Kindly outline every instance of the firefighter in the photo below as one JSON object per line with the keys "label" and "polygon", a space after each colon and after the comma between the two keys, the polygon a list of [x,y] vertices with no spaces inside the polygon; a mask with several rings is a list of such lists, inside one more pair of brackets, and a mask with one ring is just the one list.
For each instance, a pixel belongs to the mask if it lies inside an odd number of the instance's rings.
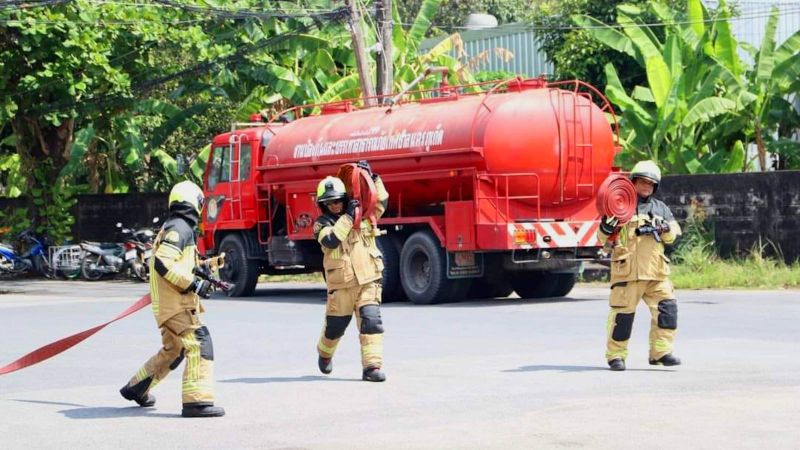
{"label": "firefighter", "polygon": [[[330,374],[333,368],[332,359],[340,339],[355,313],[360,338],[362,361],[362,380],[383,383],[386,375],[382,372],[383,334],[384,330],[379,307],[382,290],[381,282],[383,267],[383,257],[375,242],[376,232],[369,220],[362,220],[360,224],[354,224],[355,209],[360,206],[358,199],[349,199],[344,184],[339,178],[328,176],[319,182],[317,189],[317,202],[322,214],[314,223],[314,236],[321,245],[327,286],[326,318],[322,333],[317,346],[319,370],[324,374]],[[372,172],[367,161],[360,161],[357,165],[371,175],[377,188],[378,200],[376,213],[379,218],[387,208],[388,194],[380,178]]]}
{"label": "firefighter", "polygon": [[163,346],[119,391],[125,399],[134,401],[143,407],[153,406],[156,398],[149,392],[185,359],[182,387],[182,417],[205,417],[224,416],[224,408],[214,406],[213,377],[213,345],[208,329],[201,323],[199,315],[205,311],[199,297],[209,298],[212,287],[210,282],[195,275],[195,268],[200,264],[210,267],[223,265],[221,257],[211,258],[200,263],[197,253],[195,229],[199,221],[204,202],[203,191],[191,181],[183,181],[173,186],[169,198],[169,217],[155,239],[153,256],[150,261],[150,286],[153,312],[161,334]]}
{"label": "firefighter", "polygon": [[617,218],[603,216],[598,233],[599,241],[604,244],[608,241],[613,245],[611,257],[611,275],[610,312],[607,324],[607,347],[606,356],[610,369],[614,371],[624,371],[628,342],[631,335],[636,306],[642,298],[650,310],[652,318],[649,339],[649,365],[677,366],[682,362],[672,354],[677,325],[677,305],[672,285],[668,277],[670,273],[669,259],[664,255],[665,245],[673,245],[682,232],[669,208],[662,202],[652,197],[661,182],[661,171],[653,161],[641,161],[634,166],[630,175],[637,194],[637,211],[628,223],[621,227]]}

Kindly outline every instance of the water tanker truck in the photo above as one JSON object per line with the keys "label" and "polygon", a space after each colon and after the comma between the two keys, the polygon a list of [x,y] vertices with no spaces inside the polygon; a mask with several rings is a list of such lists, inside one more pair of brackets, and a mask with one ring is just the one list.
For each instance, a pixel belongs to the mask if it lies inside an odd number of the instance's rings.
{"label": "water tanker truck", "polygon": [[506,297],[513,292],[524,298],[566,296],[573,287],[584,262],[596,259],[601,248],[595,236],[600,220],[594,202],[600,184],[614,171],[613,158],[619,149],[615,117],[606,99],[592,87],[578,81],[550,83],[540,78],[522,80],[517,78],[483,88],[443,85],[436,89],[394,97],[393,102],[359,107],[348,101],[292,109],[271,122],[241,124],[214,138],[204,177],[206,204],[202,220],[201,250],[211,256],[225,251],[227,263],[220,276],[236,285],[232,296],[251,296],[260,274],[286,274],[322,271],[322,252],[312,233],[313,220],[320,214],[315,197],[317,183],[326,176],[336,174],[341,165],[366,159],[383,180],[390,195],[388,209],[378,224],[386,232],[377,239],[385,265],[383,280],[385,301],[409,300],[419,305],[470,298]]}

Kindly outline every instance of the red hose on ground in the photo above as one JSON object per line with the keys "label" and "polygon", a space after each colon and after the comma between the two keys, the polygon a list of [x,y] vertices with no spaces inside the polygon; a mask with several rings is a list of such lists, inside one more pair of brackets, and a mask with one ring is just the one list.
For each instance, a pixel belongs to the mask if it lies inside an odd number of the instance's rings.
{"label": "red hose on ground", "polygon": [[151,297],[148,293],[113,319],[105,323],[46,345],[27,354],[13,362],[5,366],[0,368],[0,375],[10,373],[35,364],[50,358],[76,345],[99,331],[106,326],[131,314],[143,308],[151,303]]}
{"label": "red hose on ground", "polygon": [[636,192],[633,183],[625,176],[618,174],[610,174],[601,185],[598,191],[596,199],[596,206],[597,210],[601,215],[608,216],[613,216],[619,219],[620,224],[627,223],[636,212],[637,200]]}

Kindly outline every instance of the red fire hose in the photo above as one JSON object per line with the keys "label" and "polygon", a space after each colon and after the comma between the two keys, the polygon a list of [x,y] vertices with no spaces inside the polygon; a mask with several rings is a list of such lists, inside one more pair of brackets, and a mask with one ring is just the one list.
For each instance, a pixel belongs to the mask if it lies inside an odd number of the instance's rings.
{"label": "red fire hose", "polygon": [[367,217],[373,226],[377,226],[377,218],[375,215],[375,209],[377,202],[377,190],[373,181],[367,172],[356,166],[356,164],[343,164],[339,169],[337,173],[337,177],[343,180],[347,191],[352,199],[359,200],[361,206],[356,209],[356,217],[354,217],[354,224],[360,223],[362,217]]}
{"label": "red fire hose", "polygon": [[617,218],[621,224],[627,223],[635,213],[637,203],[636,192],[633,183],[625,176],[618,174],[612,174],[602,183],[597,194],[596,201],[596,206],[597,210],[601,215],[608,216],[613,216]]}
{"label": "red fire hose", "polygon": [[46,345],[27,354],[13,362],[3,367],[0,367],[0,375],[2,375],[16,371],[35,364],[50,358],[76,345],[99,331],[106,326],[131,314],[143,308],[151,303],[151,299],[150,294],[147,294],[110,321]]}

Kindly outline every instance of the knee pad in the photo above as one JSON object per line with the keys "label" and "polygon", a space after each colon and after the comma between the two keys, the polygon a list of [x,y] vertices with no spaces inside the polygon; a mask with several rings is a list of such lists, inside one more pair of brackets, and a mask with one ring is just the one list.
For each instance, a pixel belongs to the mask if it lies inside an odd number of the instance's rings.
{"label": "knee pad", "polygon": [[203,326],[195,330],[195,335],[200,344],[200,353],[202,358],[210,361],[214,361],[213,346],[210,334],[206,326]]}
{"label": "knee pad", "polygon": [[659,328],[672,330],[677,329],[677,304],[675,299],[667,299],[659,302],[658,305],[658,310],[659,314],[657,324]]}
{"label": "knee pad", "polygon": [[341,338],[344,335],[345,331],[351,320],[352,316],[348,315],[349,316],[326,316],[326,326],[324,335],[326,339],[333,340]]}
{"label": "knee pad", "polygon": [[361,318],[361,327],[360,332],[363,334],[382,334],[384,331],[379,307],[376,305],[367,305],[360,308],[359,310]]}
{"label": "knee pad", "polygon": [[630,338],[635,314],[633,313],[617,313],[615,317],[615,324],[611,338],[615,341],[621,342],[626,341]]}
{"label": "knee pad", "polygon": [[181,351],[178,357],[170,364],[169,369],[171,370],[175,370],[181,363],[185,356],[185,349],[181,349]]}

